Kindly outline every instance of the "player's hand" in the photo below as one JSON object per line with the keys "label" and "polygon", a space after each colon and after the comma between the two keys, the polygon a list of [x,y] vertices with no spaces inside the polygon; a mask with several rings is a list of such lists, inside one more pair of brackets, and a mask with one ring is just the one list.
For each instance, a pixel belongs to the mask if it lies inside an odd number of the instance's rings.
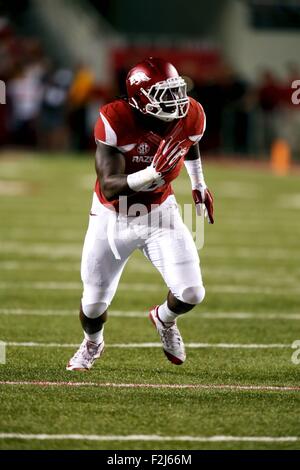
{"label": "player's hand", "polygon": [[213,196],[207,187],[202,185],[197,189],[193,189],[192,192],[193,197],[196,207],[196,211],[197,215],[201,215],[202,213],[202,205],[206,206],[205,207],[205,215],[207,218],[209,223],[212,224],[214,223],[214,216],[213,211],[214,213],[213,200]]}
{"label": "player's hand", "polygon": [[185,152],[182,144],[183,141],[175,141],[173,136],[167,138],[162,140],[152,162],[152,165],[156,172],[163,176],[171,171],[177,164]]}

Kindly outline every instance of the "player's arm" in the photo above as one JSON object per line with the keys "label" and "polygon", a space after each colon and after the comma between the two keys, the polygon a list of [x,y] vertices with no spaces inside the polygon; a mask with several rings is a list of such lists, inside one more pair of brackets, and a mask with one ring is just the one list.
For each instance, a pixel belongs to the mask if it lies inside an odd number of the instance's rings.
{"label": "player's arm", "polygon": [[101,185],[101,189],[105,197],[109,201],[114,199],[121,195],[130,195],[132,192],[128,186],[127,181],[127,175],[124,174],[125,166],[125,160],[123,155],[114,147],[108,146],[98,141],[97,146],[95,160],[95,166],[98,179]]}
{"label": "player's arm", "polygon": [[196,207],[197,214],[201,216],[201,207],[203,203],[205,205],[208,222],[214,224],[213,205],[213,197],[206,184],[204,178],[201,159],[199,147],[199,143],[197,143],[191,147],[185,158],[185,166],[190,178],[192,186],[192,193],[193,197]]}
{"label": "player's arm", "polygon": [[125,159],[122,153],[115,147],[110,146],[98,141],[95,159],[95,165],[97,176],[100,182],[103,193],[105,197],[109,202],[121,196],[131,196],[136,192],[144,189],[160,178],[162,176],[151,165],[144,169],[129,175],[125,175]]}

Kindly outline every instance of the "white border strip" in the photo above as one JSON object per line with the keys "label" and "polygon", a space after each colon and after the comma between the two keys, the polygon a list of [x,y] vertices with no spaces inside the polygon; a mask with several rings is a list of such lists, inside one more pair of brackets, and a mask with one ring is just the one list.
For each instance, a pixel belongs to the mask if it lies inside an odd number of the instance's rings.
{"label": "white border strip", "polygon": [[109,383],[93,382],[51,381],[0,381],[0,386],[25,386],[48,387],[54,386],[55,387],[87,387],[110,388],[141,388],[164,389],[179,389],[214,390],[252,391],[281,392],[296,392],[300,391],[300,386],[295,386],[249,385],[227,384],[166,384],[144,383],[119,383],[107,382]]}
{"label": "white border strip", "polygon": [[34,440],[75,440],[96,441],[100,442],[107,441],[142,441],[165,442],[297,442],[300,440],[300,436],[229,436],[222,435],[210,436],[190,436],[186,435],[176,436],[148,435],[95,435],[73,434],[33,434],[11,433],[0,433],[0,439]]}
{"label": "white border strip", "polygon": [[[283,344],[279,343],[269,344],[255,344],[223,343],[185,343],[185,347],[193,349],[211,348],[232,349],[277,349],[292,348],[292,344]],[[79,344],[71,343],[56,343],[48,342],[50,343],[34,342],[18,342],[9,341],[5,342],[6,346],[21,347],[29,347],[52,348],[72,348],[79,347]],[[141,348],[161,348],[161,343],[157,342],[146,342],[142,343],[117,343],[107,344],[106,346],[110,348],[128,349]]]}

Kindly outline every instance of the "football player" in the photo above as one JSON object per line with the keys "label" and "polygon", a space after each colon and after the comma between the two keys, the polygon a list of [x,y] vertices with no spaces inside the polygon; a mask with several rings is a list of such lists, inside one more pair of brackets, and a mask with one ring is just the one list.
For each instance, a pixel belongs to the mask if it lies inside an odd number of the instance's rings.
{"label": "football player", "polygon": [[191,180],[192,194],[197,210],[204,208],[209,223],[214,223],[213,208],[213,198],[205,183],[198,144],[205,130],[205,114],[200,103],[187,96],[186,84],[173,65],[162,59],[150,57],[129,70],[126,81],[128,96],[124,99],[118,99],[102,107],[95,128],[97,178],[88,228],[83,248],[81,274],[84,289],[81,301],[80,318],[85,337],[80,347],[68,363],[67,370],[89,370],[96,359],[100,357],[104,349],[103,326],[107,319],[107,310],[115,294],[123,270],[128,259],[134,250],[140,249],[161,274],[169,290],[165,303],[151,308],[149,316],[160,337],[165,355],[174,364],[181,365],[186,359],[184,344],[176,322],[178,316],[187,312],[203,301],[205,294],[196,246],[179,213],[171,183],[179,174],[184,164]]}

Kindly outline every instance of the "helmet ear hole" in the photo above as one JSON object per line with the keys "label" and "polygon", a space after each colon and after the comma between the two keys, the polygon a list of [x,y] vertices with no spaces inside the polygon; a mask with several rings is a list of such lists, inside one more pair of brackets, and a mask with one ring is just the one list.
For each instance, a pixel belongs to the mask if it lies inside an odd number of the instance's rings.
{"label": "helmet ear hole", "polygon": [[135,96],[129,97],[129,104],[133,107],[139,110],[139,111],[144,112],[144,107],[139,96],[137,95],[133,95]]}
{"label": "helmet ear hole", "polygon": [[147,103],[145,107],[145,111],[146,113],[154,116],[158,116],[161,110],[161,107],[157,104]]}

